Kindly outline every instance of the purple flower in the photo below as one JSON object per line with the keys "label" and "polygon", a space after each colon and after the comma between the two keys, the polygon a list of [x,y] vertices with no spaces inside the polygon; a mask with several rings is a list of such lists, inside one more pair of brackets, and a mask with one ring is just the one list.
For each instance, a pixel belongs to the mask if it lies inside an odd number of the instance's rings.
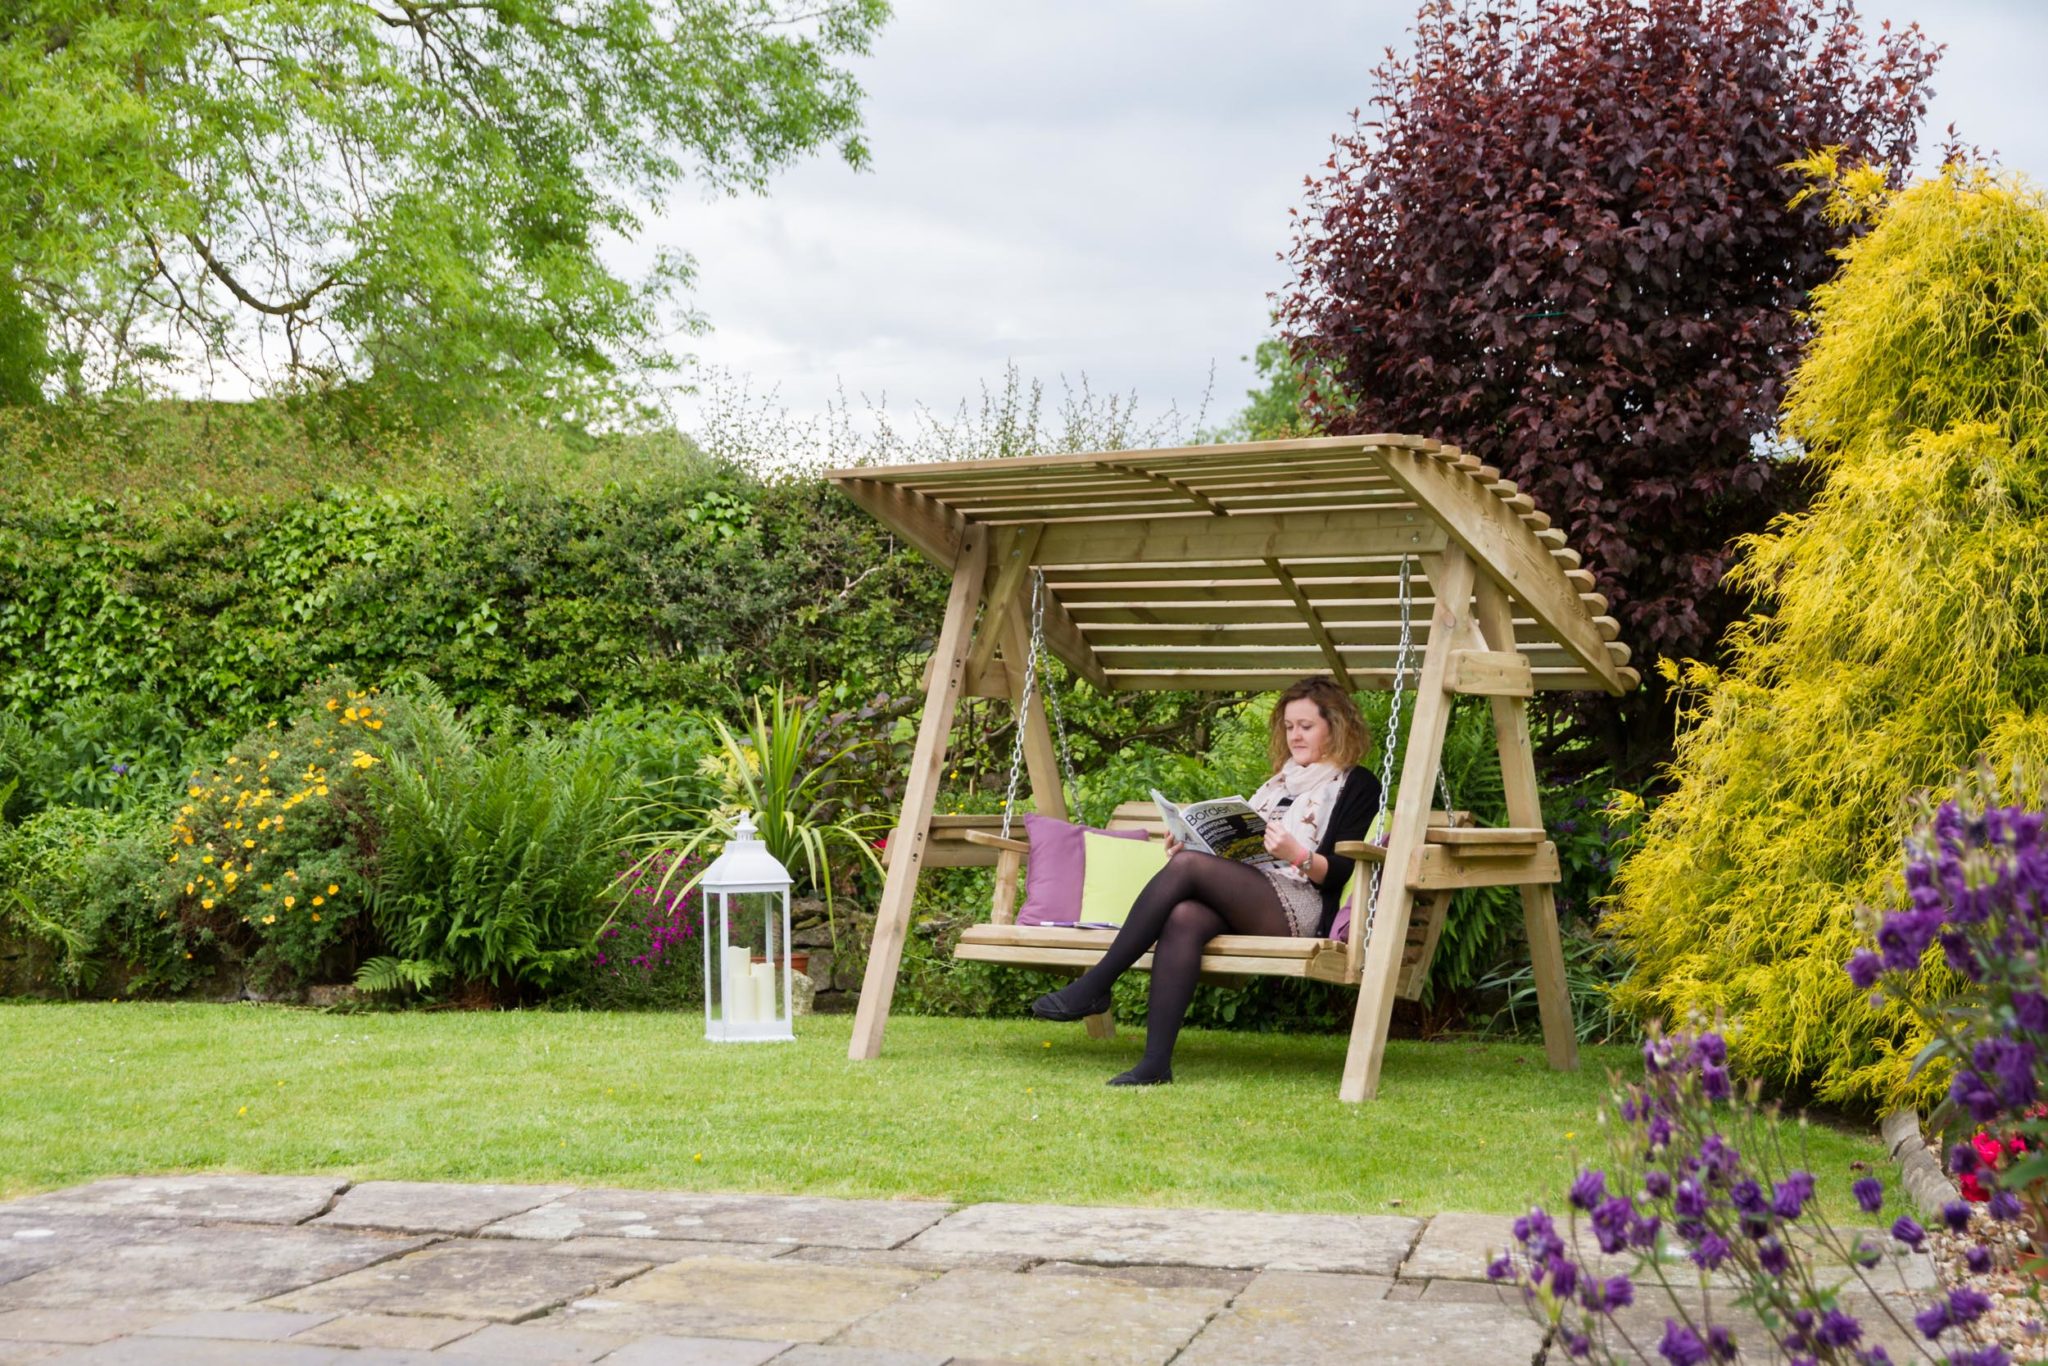
{"label": "purple flower", "polygon": [[1890,1230],[1892,1237],[1916,1251],[1920,1250],[1925,1237],[1925,1230],[1909,1216],[1902,1215],[1895,1221]]}
{"label": "purple flower", "polygon": [[1732,1186],[1728,1195],[1734,1208],[1746,1214],[1763,1214],[1769,1207],[1758,1183],[1751,1179],[1745,1179]]}
{"label": "purple flower", "polygon": [[1644,1189],[1651,1198],[1661,1199],[1666,1197],[1671,1193],[1672,1183],[1670,1174],[1660,1169],[1649,1169],[1644,1176]]}
{"label": "purple flower", "polygon": [[1981,1244],[1974,1244],[1965,1251],[1965,1260],[1972,1274],[1984,1274],[1990,1270],[1992,1263],[1992,1256],[1989,1249]]}
{"label": "purple flower", "polygon": [[1813,1335],[1816,1342],[1821,1346],[1843,1348],[1852,1346],[1862,1337],[1862,1329],[1857,1319],[1838,1309],[1829,1309],[1823,1313],[1819,1324]]}
{"label": "purple flower", "polygon": [[2016,1019],[2022,1028],[2034,1033],[2048,1033],[2048,995],[2033,991],[2018,991],[2013,994],[2012,1003]]}
{"label": "purple flower", "polygon": [[1489,1280],[1499,1281],[1511,1278],[1513,1274],[1513,1265],[1510,1257],[1506,1254],[1501,1254],[1491,1261],[1486,1268],[1486,1275]]}
{"label": "purple flower", "polygon": [[1702,1092],[1709,1100],[1727,1101],[1733,1092],[1729,1071],[1724,1067],[1709,1063],[1704,1065],[1700,1069]]}
{"label": "purple flower", "polygon": [[1588,1169],[1581,1172],[1570,1188],[1569,1198],[1572,1205],[1581,1210],[1591,1211],[1605,1196],[1605,1183],[1604,1172]]}
{"label": "purple flower", "polygon": [[1730,1329],[1722,1325],[1709,1325],[1707,1345],[1715,1360],[1720,1361],[1733,1361],[1737,1355],[1737,1346]]}
{"label": "purple flower", "polygon": [[1951,1353],[1947,1359],[1947,1366],[2010,1366],[2011,1358],[2003,1347],[1993,1344],[1973,1350],[1959,1349]]}
{"label": "purple flower", "polygon": [[1788,1268],[1788,1253],[1782,1242],[1776,1236],[1768,1236],[1759,1241],[1758,1254],[1759,1264],[1765,1272],[1775,1278],[1781,1278]]}
{"label": "purple flower", "polygon": [[1987,1210],[1994,1219],[2005,1222],[2017,1220],[2020,1216],[2022,1209],[2019,1199],[2009,1191],[1995,1190],[1991,1195],[1987,1205]]}
{"label": "purple flower", "polygon": [[1574,1332],[1568,1335],[1565,1343],[1568,1355],[1574,1358],[1584,1358],[1590,1354],[1592,1344],[1590,1338],[1583,1333]]}
{"label": "purple flower", "polygon": [[1867,1270],[1875,1267],[1883,1258],[1883,1249],[1876,1243],[1868,1239],[1859,1238],[1851,1252],[1851,1260],[1860,1267]]}
{"label": "purple flower", "polygon": [[1883,1201],[1883,1186],[1881,1181],[1873,1177],[1865,1177],[1852,1184],[1851,1191],[1860,1207],[1866,1212],[1875,1213],[1880,1209]]}
{"label": "purple flower", "polygon": [[1924,1336],[1931,1340],[1936,1339],[1951,1323],[1948,1304],[1944,1301],[1938,1301],[1914,1315],[1915,1325]]}
{"label": "purple flower", "polygon": [[1718,1032],[1708,1031],[1700,1034],[1691,1047],[1690,1056],[1711,1065],[1724,1066],[1727,1060],[1727,1051],[1725,1041]]}
{"label": "purple flower", "polygon": [[1591,1223],[1597,1240],[1603,1252],[1613,1254],[1620,1252],[1627,1244],[1629,1221],[1634,1212],[1632,1204],[1625,1197],[1615,1196],[1602,1201],[1592,1212]]}
{"label": "purple flower", "polygon": [[1658,1216],[1653,1215],[1645,1217],[1638,1217],[1632,1220],[1629,1228],[1628,1241],[1630,1247],[1641,1250],[1653,1248],[1656,1244],[1662,1221]]}
{"label": "purple flower", "polygon": [[1883,970],[1883,961],[1876,952],[1868,949],[1859,949],[1852,956],[1847,965],[1847,971],[1853,982],[1860,990],[1867,990],[1874,986]]}
{"label": "purple flower", "polygon": [[1804,1200],[1810,1189],[1803,1189],[1800,1184],[1792,1179],[1776,1183],[1772,1205],[1773,1212],[1787,1221],[1798,1219],[1803,1208]]}
{"label": "purple flower", "polygon": [[1659,1353],[1670,1366],[1704,1366],[1710,1359],[1708,1347],[1692,1330],[1671,1319],[1666,1319],[1664,1336],[1658,1346]]}
{"label": "purple flower", "polygon": [[1967,1202],[1960,1200],[1945,1203],[1941,1212],[1944,1222],[1951,1231],[1960,1232],[1968,1228],[1971,1217],[1971,1209]]}
{"label": "purple flower", "polygon": [[1554,1255],[1550,1258],[1548,1270],[1553,1293],[1561,1299],[1568,1299],[1575,1291],[1578,1283],[1580,1270],[1576,1263],[1560,1255]]}
{"label": "purple flower", "polygon": [[1692,1255],[1692,1260],[1704,1269],[1711,1270],[1717,1269],[1727,1259],[1731,1252],[1730,1244],[1717,1233],[1708,1232],[1699,1242]]}
{"label": "purple flower", "polygon": [[1689,1178],[1679,1182],[1673,1206],[1675,1213],[1682,1218],[1695,1219],[1705,1215],[1707,1207],[1707,1200],[1704,1190],[1695,1182]]}
{"label": "purple flower", "polygon": [[1979,1158],[1972,1144],[1965,1142],[1954,1144],[1950,1152],[1949,1169],[1952,1174],[1961,1175],[1974,1172],[1979,1165]]}
{"label": "purple flower", "polygon": [[1950,1318],[1957,1326],[1967,1326],[1990,1309],[1991,1302],[1988,1296],[1970,1287],[1959,1287],[1950,1291],[1947,1302]]}
{"label": "purple flower", "polygon": [[1610,1308],[1626,1308],[1634,1302],[1634,1288],[1630,1279],[1625,1275],[1616,1275],[1608,1279],[1603,1285],[1602,1296],[1605,1304]]}

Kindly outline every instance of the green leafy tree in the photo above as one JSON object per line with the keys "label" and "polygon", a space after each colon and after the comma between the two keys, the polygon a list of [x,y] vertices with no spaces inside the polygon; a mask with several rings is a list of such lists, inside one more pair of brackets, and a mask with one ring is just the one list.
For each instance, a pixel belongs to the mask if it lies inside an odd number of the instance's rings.
{"label": "green leafy tree", "polygon": [[237,366],[258,380],[320,385],[369,379],[427,406],[510,395],[551,414],[571,414],[620,375],[670,364],[663,334],[696,321],[675,309],[691,270],[687,256],[664,251],[643,278],[628,281],[602,260],[601,246],[639,233],[642,213],[687,178],[716,193],[762,189],[773,172],[823,145],[862,166],[858,85],[843,62],[865,51],[888,11],[884,0],[244,0],[22,0],[0,23],[0,279],[11,275],[81,384],[132,385],[167,367]]}
{"label": "green leafy tree", "polygon": [[[1910,1069],[1926,1034],[1901,999],[1874,1008],[1842,968],[1861,943],[1854,912],[1891,901],[1914,791],[1948,792],[1979,755],[2000,769],[2048,770],[2048,356],[2040,332],[2048,311],[2048,196],[2021,181],[1957,170],[1894,195],[1875,171],[1843,176],[1831,200],[1838,224],[1875,213],[1875,227],[1843,252],[1843,273],[1814,293],[1816,336],[1789,389],[1786,435],[1805,444],[1822,482],[1811,508],[1743,541],[1735,581],[1769,608],[1732,628],[1727,668],[1671,669],[1687,700],[1670,795],[1649,817],[1640,847],[1622,866],[1613,926],[1639,963],[1620,999],[1642,1015],[1729,1014],[1738,1070],[1780,1083],[1809,1086],[1830,1101],[1894,1103],[1930,1086]],[[1920,982],[1931,1000],[1946,983]],[[1806,164],[1828,173],[1830,156]]]}

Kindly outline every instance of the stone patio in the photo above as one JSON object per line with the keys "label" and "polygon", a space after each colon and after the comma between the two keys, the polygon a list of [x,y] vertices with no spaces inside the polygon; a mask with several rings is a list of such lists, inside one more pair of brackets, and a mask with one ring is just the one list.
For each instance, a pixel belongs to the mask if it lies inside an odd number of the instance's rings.
{"label": "stone patio", "polygon": [[[0,1205],[0,1366],[19,1362],[322,1366],[594,1363],[618,1366],[987,1366],[1003,1362],[1068,1366],[1245,1366],[1353,1362],[1526,1366],[1543,1354],[1542,1334],[1514,1299],[1484,1281],[1484,1263],[1506,1238],[1499,1216],[1320,1215],[893,1201],[349,1181],[339,1178],[192,1176],[114,1179]],[[1931,1269],[1908,1266],[1909,1287],[1932,1285]],[[1646,1326],[1663,1316],[1653,1303],[1631,1311]]]}

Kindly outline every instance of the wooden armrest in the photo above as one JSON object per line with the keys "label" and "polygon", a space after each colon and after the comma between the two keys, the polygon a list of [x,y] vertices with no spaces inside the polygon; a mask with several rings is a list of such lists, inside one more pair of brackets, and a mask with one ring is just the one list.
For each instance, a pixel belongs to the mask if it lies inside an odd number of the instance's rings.
{"label": "wooden armrest", "polygon": [[1338,841],[1334,846],[1334,852],[1339,855],[1357,860],[1375,863],[1384,863],[1387,853],[1385,846],[1357,840]]}
{"label": "wooden armrest", "polygon": [[1029,846],[1027,841],[1004,837],[984,831],[971,829],[964,832],[962,837],[966,842],[987,847],[1019,853],[1028,853]]}

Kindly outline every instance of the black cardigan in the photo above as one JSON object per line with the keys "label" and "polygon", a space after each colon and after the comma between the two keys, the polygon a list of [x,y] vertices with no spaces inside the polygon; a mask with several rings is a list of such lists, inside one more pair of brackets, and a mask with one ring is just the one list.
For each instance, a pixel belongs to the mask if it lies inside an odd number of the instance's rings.
{"label": "black cardigan", "polygon": [[1323,911],[1317,933],[1326,938],[1334,922],[1344,888],[1351,876],[1355,860],[1334,853],[1334,846],[1341,841],[1364,839],[1380,807],[1381,786],[1378,777],[1363,766],[1354,766],[1346,776],[1331,819],[1316,852],[1327,860],[1328,869],[1320,890],[1323,901]]}

